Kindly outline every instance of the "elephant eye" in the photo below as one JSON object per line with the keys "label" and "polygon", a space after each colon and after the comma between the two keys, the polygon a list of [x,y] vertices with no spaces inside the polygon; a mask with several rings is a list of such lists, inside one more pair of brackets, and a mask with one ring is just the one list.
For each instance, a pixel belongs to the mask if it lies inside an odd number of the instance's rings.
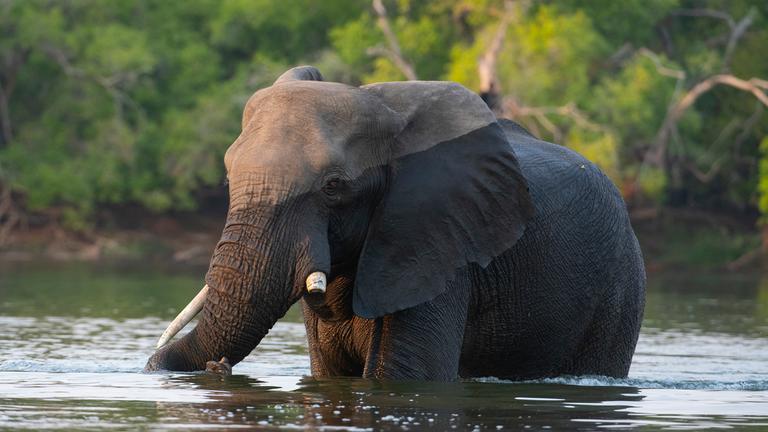
{"label": "elephant eye", "polygon": [[329,196],[334,196],[338,193],[341,183],[341,179],[337,178],[332,178],[326,182],[322,189],[325,194]]}

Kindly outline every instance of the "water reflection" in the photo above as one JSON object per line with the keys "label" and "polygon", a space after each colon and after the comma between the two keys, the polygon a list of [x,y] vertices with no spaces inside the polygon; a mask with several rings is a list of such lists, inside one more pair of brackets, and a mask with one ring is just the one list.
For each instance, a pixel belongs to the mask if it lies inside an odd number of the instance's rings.
{"label": "water reflection", "polygon": [[[0,399],[0,427],[23,423],[49,428],[54,420],[59,427],[146,425],[152,428],[161,427],[228,426],[315,427],[323,429],[433,429],[437,430],[514,429],[592,430],[596,427],[663,426],[688,428],[768,425],[765,392],[725,392],[664,390],[650,390],[629,386],[578,386],[555,384],[516,384],[471,382],[451,383],[383,383],[360,379],[317,380],[309,378],[283,377],[284,382],[278,384],[242,375],[222,378],[213,375],[145,375],[140,379],[154,380],[154,390],[169,396],[155,401],[115,400],[68,400],[56,397]],[[296,387],[287,391],[286,384]],[[105,376],[110,382],[115,377]]]}
{"label": "water reflection", "polygon": [[768,275],[748,275],[730,274],[720,275],[680,272],[649,276],[649,282],[644,327],[667,329],[692,330],[707,332],[738,334],[760,337],[768,337]]}
{"label": "water reflection", "polygon": [[335,430],[422,429],[448,430],[485,429],[590,430],[615,427],[682,428],[768,426],[768,279],[746,276],[652,275],[646,317],[629,379],[615,380],[597,377],[566,377],[530,383],[509,383],[491,378],[455,383],[398,382],[386,383],[360,379],[310,379],[304,330],[298,307],[292,310],[245,361],[235,367],[235,376],[223,378],[201,374],[139,374],[159,335],[180,307],[195,293],[205,269],[140,269],[98,266],[10,267],[0,265],[0,428],[121,428],[306,427]]}
{"label": "water reflection", "polygon": [[205,424],[262,425],[281,426],[302,425],[318,427],[361,428],[375,428],[390,427],[445,430],[454,429],[491,429],[527,427],[544,428],[573,427],[573,422],[594,420],[593,424],[631,422],[629,409],[645,398],[636,387],[581,387],[561,385],[527,385],[469,382],[453,383],[435,383],[413,382],[385,383],[359,379],[318,380],[310,378],[299,379],[297,389],[291,391],[243,375],[224,378],[194,375],[168,377],[169,384],[191,383],[210,392],[210,400],[202,404],[188,405],[156,403],[159,418],[180,418]]}

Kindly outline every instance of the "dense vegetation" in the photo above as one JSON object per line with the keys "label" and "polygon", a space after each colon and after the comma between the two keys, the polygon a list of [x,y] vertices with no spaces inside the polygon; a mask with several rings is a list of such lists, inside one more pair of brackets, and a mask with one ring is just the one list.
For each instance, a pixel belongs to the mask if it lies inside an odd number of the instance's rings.
{"label": "dense vegetation", "polygon": [[240,110],[248,96],[290,66],[309,62],[319,67],[327,78],[352,84],[410,78],[455,80],[485,95],[500,114],[514,118],[542,137],[571,147],[601,165],[620,187],[630,203],[638,205],[690,206],[768,213],[768,81],[768,36],[768,3],[763,0],[624,0],[556,0],[531,2],[494,0],[389,0],[385,1],[311,0],[273,0],[101,1],[1,0],[0,13],[0,222],[9,223],[11,214],[34,212],[76,228],[85,228],[97,209],[132,203],[154,212],[196,209],[205,193],[222,193],[222,154],[238,134]]}

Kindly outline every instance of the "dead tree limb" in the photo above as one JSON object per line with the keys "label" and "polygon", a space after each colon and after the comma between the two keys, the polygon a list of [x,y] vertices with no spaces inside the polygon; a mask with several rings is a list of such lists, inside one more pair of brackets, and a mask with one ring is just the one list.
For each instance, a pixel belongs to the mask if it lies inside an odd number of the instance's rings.
{"label": "dead tree limb", "polygon": [[563,136],[562,131],[553,129],[554,125],[550,120],[541,121],[551,115],[556,115],[569,118],[576,124],[587,130],[594,131],[607,131],[605,127],[593,121],[572,102],[569,102],[561,106],[548,106],[534,107],[524,106],[520,104],[514,98],[506,98],[504,106],[504,113],[511,118],[532,117],[536,119],[550,132],[555,136]]}
{"label": "dead tree limb", "polygon": [[405,58],[402,53],[397,37],[391,27],[389,21],[386,10],[381,0],[373,0],[372,4],[373,8],[377,15],[377,23],[387,40],[388,48],[375,47],[368,50],[369,54],[385,54],[398,68],[408,80],[418,80],[414,67]]}
{"label": "dead tree limb", "polygon": [[[741,146],[747,138],[755,125],[761,117],[765,107],[756,99],[756,109],[748,118],[741,122],[734,118],[723,129],[707,150],[708,153],[714,152],[719,145],[727,140],[731,143],[726,152],[732,154],[731,159],[738,162],[738,153]],[[685,166],[699,181],[705,184],[710,183],[722,169],[726,154],[722,154],[713,161],[706,172],[702,171],[696,163],[692,162],[685,163]],[[753,165],[753,159],[750,158],[748,165]],[[736,131],[740,131],[735,137],[733,136]]]}
{"label": "dead tree limb", "polygon": [[751,7],[744,17],[737,21],[729,14],[722,11],[710,9],[684,9],[673,11],[672,15],[695,17],[707,17],[722,20],[727,24],[730,30],[727,40],[722,63],[722,71],[727,72],[730,67],[730,61],[738,41],[746,32],[753,22],[757,11],[754,7]]}
{"label": "dead tree limb", "polygon": [[58,48],[48,44],[42,47],[44,52],[54,61],[58,64],[67,76],[75,78],[90,80],[103,88],[113,99],[117,117],[123,119],[123,105],[130,107],[142,117],[144,113],[140,105],[133,100],[127,93],[120,89],[120,83],[124,81],[134,81],[138,78],[138,74],[134,72],[123,74],[117,74],[106,77],[86,72],[72,64],[65,52]]}
{"label": "dead tree limb", "polygon": [[718,85],[726,85],[753,94],[763,105],[768,106],[768,94],[764,91],[768,90],[768,81],[756,78],[745,80],[741,79],[729,74],[718,74],[710,77],[700,82],[694,86],[678,100],[668,114],[658,135],[662,140],[668,138],[669,128],[670,124],[678,121],[682,115],[699,97]]}
{"label": "dead tree limb", "polygon": [[733,52],[739,39],[744,35],[751,24],[752,24],[756,11],[753,6],[744,17],[737,23],[731,27],[731,33],[726,46],[723,61],[723,70],[727,72],[730,68],[730,63]]}
{"label": "dead tree limb", "polygon": [[735,21],[731,15],[727,13],[718,10],[702,8],[695,8],[691,9],[682,9],[676,10],[671,12],[672,15],[694,17],[707,17],[711,18],[718,19],[725,21],[730,28],[734,28],[736,24]]}
{"label": "dead tree limb", "polygon": [[753,94],[758,101],[768,107],[768,95],[766,91],[768,87],[768,81],[756,78],[744,80],[729,74],[718,74],[703,80],[694,86],[671,104],[662,125],[656,135],[655,145],[649,155],[654,163],[661,167],[665,166],[665,154],[670,140],[677,130],[677,123],[687,109],[691,107],[699,97],[708,92],[717,85],[726,85]]}
{"label": "dead tree limb", "polygon": [[656,69],[659,74],[670,77],[675,78],[679,80],[683,80],[686,78],[686,74],[684,71],[677,69],[673,69],[663,65],[660,58],[657,54],[645,47],[641,47],[637,52],[642,55],[648,58],[653,62]]}
{"label": "dead tree limb", "polygon": [[478,60],[479,91],[481,96],[491,110],[496,111],[502,109],[500,102],[500,88],[497,71],[498,58],[500,54],[510,21],[514,12],[512,0],[506,0],[504,4],[505,11],[500,20],[498,29],[484,53]]}

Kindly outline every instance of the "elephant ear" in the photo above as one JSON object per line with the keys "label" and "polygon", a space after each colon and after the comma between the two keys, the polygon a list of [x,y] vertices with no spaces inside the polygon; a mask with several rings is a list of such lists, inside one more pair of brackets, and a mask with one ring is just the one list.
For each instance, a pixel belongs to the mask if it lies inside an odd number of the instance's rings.
{"label": "elephant ear", "polygon": [[533,208],[525,181],[512,148],[495,117],[480,97],[457,84],[442,82],[405,82],[374,84],[363,88],[379,97],[391,110],[403,117],[403,128],[394,139],[387,192],[375,212],[359,260],[353,296],[353,310],[360,317],[373,318],[409,308],[434,298],[446,290],[460,268],[474,262],[485,267],[496,257],[513,246],[523,233],[525,225],[533,214]]}
{"label": "elephant ear", "polygon": [[323,77],[318,69],[312,66],[298,66],[293,68],[292,68],[285,72],[277,78],[273,85],[281,84],[285,82],[302,80],[309,81],[324,81]]}

